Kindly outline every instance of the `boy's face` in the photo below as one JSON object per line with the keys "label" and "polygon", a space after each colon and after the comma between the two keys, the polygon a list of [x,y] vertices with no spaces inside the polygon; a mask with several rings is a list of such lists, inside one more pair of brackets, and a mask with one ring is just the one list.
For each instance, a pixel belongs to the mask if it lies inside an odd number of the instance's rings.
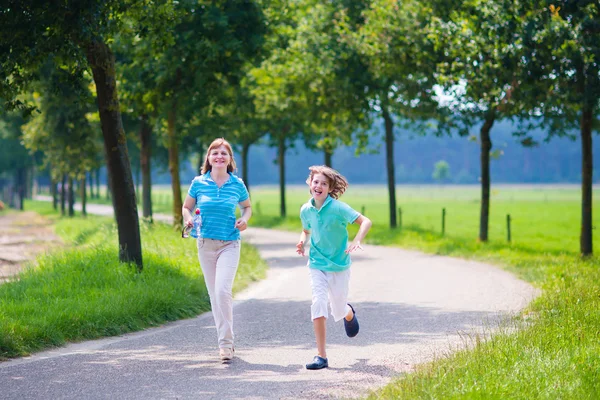
{"label": "boy's face", "polygon": [[311,194],[315,200],[321,202],[325,200],[327,196],[331,191],[330,185],[327,177],[322,174],[317,173],[313,175],[310,185]]}

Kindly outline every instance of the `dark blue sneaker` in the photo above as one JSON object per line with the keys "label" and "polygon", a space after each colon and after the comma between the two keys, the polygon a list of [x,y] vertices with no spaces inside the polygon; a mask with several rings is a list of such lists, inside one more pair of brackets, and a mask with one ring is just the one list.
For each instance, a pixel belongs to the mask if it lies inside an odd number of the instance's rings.
{"label": "dark blue sneaker", "polygon": [[354,337],[358,334],[359,330],[359,324],[353,307],[349,304],[348,305],[352,310],[354,315],[351,321],[347,321],[344,317],[344,325],[346,333],[348,337]]}
{"label": "dark blue sneaker", "polygon": [[329,367],[328,366],[328,360],[319,356],[315,356],[312,362],[307,364],[306,365],[306,369],[313,370],[315,370],[325,368]]}

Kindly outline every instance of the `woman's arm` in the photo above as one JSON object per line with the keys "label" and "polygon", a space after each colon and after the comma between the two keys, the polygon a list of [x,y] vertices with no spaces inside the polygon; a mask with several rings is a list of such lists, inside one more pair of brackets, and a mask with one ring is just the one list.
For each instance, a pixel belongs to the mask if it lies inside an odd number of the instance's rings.
{"label": "woman's arm", "polygon": [[243,231],[247,228],[247,224],[252,215],[252,211],[250,199],[247,199],[239,203],[241,211],[241,217],[236,220],[235,226],[238,230]]}
{"label": "woman's arm", "polygon": [[193,222],[192,211],[195,206],[196,202],[195,198],[193,198],[188,194],[186,197],[182,207],[182,211],[183,221],[184,226],[193,226]]}

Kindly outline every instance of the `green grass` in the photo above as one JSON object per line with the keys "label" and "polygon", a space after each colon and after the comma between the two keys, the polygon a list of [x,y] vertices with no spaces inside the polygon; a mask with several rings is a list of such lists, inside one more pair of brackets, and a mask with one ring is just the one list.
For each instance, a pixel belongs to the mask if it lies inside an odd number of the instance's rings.
{"label": "green grass", "polygon": [[[69,218],[59,218],[49,204],[41,202],[28,202],[25,209],[36,210],[53,222],[56,233],[65,241],[66,247],[41,257],[16,280],[0,285],[0,357],[5,358],[21,356],[37,351],[71,342],[125,333],[159,325],[165,322],[194,316],[211,308],[199,265],[194,240],[182,240],[178,232],[165,224],[141,225],[144,265],[143,273],[137,273],[135,266],[118,262],[117,233],[112,219],[94,216]],[[243,244],[241,261],[234,287],[235,292],[264,276],[267,267],[253,247]]]}

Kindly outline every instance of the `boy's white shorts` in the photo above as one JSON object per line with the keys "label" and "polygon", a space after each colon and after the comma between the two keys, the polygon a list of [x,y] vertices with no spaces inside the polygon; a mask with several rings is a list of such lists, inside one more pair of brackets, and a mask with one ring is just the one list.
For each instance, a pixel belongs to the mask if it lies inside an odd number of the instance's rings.
{"label": "boy's white shorts", "polygon": [[331,314],[336,322],[340,320],[346,316],[350,309],[347,303],[349,290],[350,268],[340,272],[327,272],[312,268],[309,268],[311,279],[312,296],[311,317],[313,320],[320,317],[328,318],[328,302],[331,308]]}

